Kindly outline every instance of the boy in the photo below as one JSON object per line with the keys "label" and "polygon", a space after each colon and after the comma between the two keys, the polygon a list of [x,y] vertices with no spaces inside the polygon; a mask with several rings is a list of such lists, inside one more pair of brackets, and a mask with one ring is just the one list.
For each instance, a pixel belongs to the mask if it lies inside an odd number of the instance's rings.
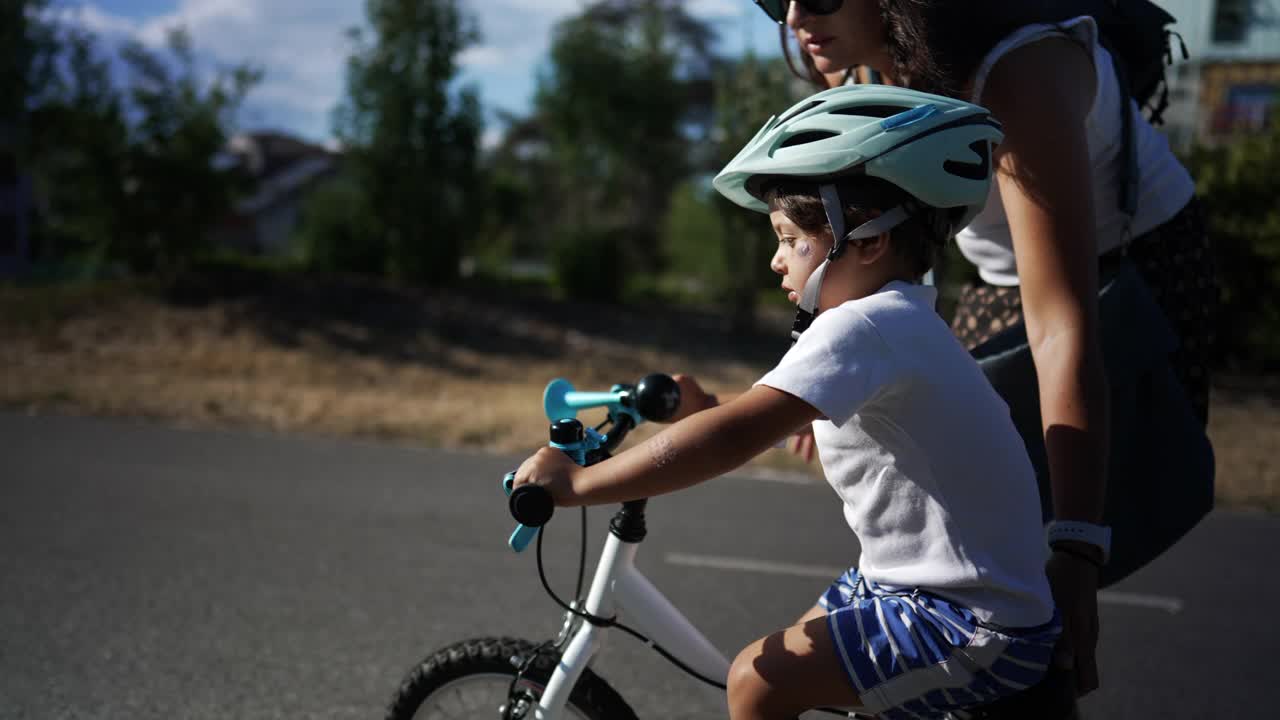
{"label": "boy", "polygon": [[768,213],[780,245],[770,264],[798,309],[791,351],[752,388],[727,403],[689,415],[641,445],[595,466],[582,468],[548,447],[522,463],[514,483],[544,485],[559,505],[612,503],[671,492],[730,471],[810,423],[826,475],[843,502],[845,517],[863,549],[856,568],[842,575],[795,624],[751,644],[733,661],[727,686],[731,718],[791,718],[814,706],[850,707],[885,718],[939,717],[1008,696],[1037,682],[1046,671],[1059,628],[1043,569],[1043,542],[1033,470],[1003,402],[933,308],[935,289],[916,284],[931,265],[934,248],[981,209],[990,185],[990,150],[1001,138],[998,125],[982,107],[898,88],[859,86],[825,90],[770,121],[715,179],[716,189],[742,206]]}

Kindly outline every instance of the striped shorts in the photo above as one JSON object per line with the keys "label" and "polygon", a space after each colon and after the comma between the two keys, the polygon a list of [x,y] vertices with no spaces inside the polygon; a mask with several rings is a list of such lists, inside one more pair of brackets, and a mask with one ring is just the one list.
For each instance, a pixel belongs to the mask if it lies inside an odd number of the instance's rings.
{"label": "striped shorts", "polygon": [[1052,651],[1062,629],[1057,612],[1049,622],[1038,627],[1011,629],[980,624],[970,610],[922,591],[888,590],[850,570],[837,579],[817,602],[828,611],[828,626],[840,659],[863,705],[855,710],[889,720],[924,718],[966,717],[966,711],[1026,689],[1040,680],[1048,670]]}

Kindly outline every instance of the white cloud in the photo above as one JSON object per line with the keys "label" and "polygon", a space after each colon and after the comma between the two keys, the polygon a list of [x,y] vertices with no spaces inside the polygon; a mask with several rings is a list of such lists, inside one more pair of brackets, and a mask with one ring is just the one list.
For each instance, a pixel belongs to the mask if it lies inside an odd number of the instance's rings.
{"label": "white cloud", "polygon": [[79,6],[64,6],[56,8],[52,13],[53,17],[62,22],[77,25],[99,34],[108,35],[132,35],[137,32],[139,24],[132,20],[107,13],[92,5],[81,5]]}
{"label": "white cloud", "polygon": [[484,131],[481,138],[481,148],[485,150],[490,150],[496,147],[501,143],[503,135],[503,129],[494,127],[487,127]]}
{"label": "white cloud", "polygon": [[[63,16],[105,36],[132,37],[154,47],[162,45],[169,29],[182,24],[192,35],[197,52],[224,65],[249,61],[265,69],[265,78],[248,99],[260,121],[270,123],[272,118],[288,118],[294,127],[303,116],[308,133],[318,140],[327,135],[327,114],[339,102],[345,77],[345,62],[351,48],[344,35],[347,28],[364,24],[364,3],[359,0],[177,0],[173,11],[139,20],[104,12],[101,0],[89,0],[60,12]],[[485,107],[523,113],[529,101],[536,67],[545,59],[554,23],[582,9],[586,0],[462,0],[462,7],[478,21],[482,39],[458,58],[464,81],[479,86]],[[688,0],[691,13],[718,24],[756,10],[745,0]]]}
{"label": "white cloud", "polygon": [[310,114],[307,131],[318,140],[327,134],[327,115],[339,98],[344,80],[345,60],[351,48],[344,35],[347,28],[362,23],[362,3],[347,0],[180,0],[173,11],[138,21],[105,12],[91,0],[61,15],[105,36],[127,36],[153,47],[161,47],[170,29],[181,25],[190,31],[197,52],[223,65],[248,62],[264,69],[263,82],[250,93],[249,105],[270,108],[271,112],[252,112],[256,116],[272,115],[295,118]]}
{"label": "white cloud", "polygon": [[507,54],[501,49],[495,46],[477,46],[465,50],[458,56],[458,64],[465,68],[478,69],[500,67],[507,62]]}
{"label": "white cloud", "polygon": [[[732,17],[740,17],[743,13],[746,0],[691,0],[686,3],[689,14],[706,19],[718,19]],[[760,12],[753,8],[746,8],[754,12]]]}

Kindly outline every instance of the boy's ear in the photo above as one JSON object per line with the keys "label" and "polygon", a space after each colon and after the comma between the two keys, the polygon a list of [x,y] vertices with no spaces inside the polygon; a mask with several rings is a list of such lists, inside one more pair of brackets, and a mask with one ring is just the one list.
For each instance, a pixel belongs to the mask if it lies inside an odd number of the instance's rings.
{"label": "boy's ear", "polygon": [[882,258],[890,249],[890,232],[883,232],[873,238],[868,238],[861,240],[859,245],[855,246],[859,263],[865,265],[873,264]]}

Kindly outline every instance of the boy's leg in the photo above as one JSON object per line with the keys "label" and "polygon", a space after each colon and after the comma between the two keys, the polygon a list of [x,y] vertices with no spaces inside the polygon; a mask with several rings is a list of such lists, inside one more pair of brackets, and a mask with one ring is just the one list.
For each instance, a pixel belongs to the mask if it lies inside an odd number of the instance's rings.
{"label": "boy's leg", "polygon": [[826,617],[829,611],[820,605],[815,604],[794,622],[793,625],[802,625],[812,620]]}
{"label": "boy's leg", "polygon": [[858,695],[840,661],[828,627],[825,609],[813,608],[802,617],[805,621],[774,633],[752,643],[739,653],[729,672],[727,695],[731,720],[754,720],[794,718],[805,710],[818,706],[850,707],[860,704]]}

